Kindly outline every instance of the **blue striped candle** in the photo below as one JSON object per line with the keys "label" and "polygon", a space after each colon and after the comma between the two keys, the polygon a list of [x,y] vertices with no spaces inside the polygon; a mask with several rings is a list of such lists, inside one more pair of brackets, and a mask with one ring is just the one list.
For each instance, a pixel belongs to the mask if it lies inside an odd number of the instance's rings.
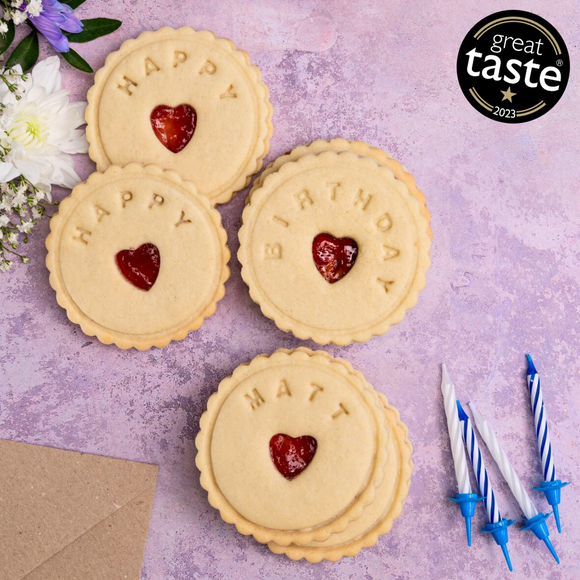
{"label": "blue striped candle", "polygon": [[491,484],[475,434],[469,418],[463,409],[459,401],[457,401],[458,416],[462,427],[462,433],[465,445],[472,465],[475,473],[476,479],[480,492],[484,498],[489,523],[480,531],[484,533],[490,533],[496,542],[501,548],[507,564],[510,571],[514,571],[508,549],[508,529],[515,521],[511,520],[502,519]]}
{"label": "blue striped candle", "polygon": [[532,410],[534,418],[536,434],[543,473],[544,481],[550,482],[556,480],[556,473],[552,454],[552,450],[544,404],[540,378],[538,373],[529,354],[527,354],[528,370],[527,381],[531,399]]}
{"label": "blue striped candle", "polygon": [[471,463],[473,467],[480,492],[484,497],[486,509],[490,523],[494,524],[500,521],[501,517],[497,504],[494,492],[491,486],[491,482],[483,460],[482,454],[478,445],[474,431],[469,418],[458,401],[457,402],[459,419],[462,425],[462,431],[463,437]]}
{"label": "blue striped candle", "polygon": [[561,534],[561,524],[559,510],[559,506],[561,499],[561,489],[570,484],[556,478],[553,456],[542,392],[540,377],[529,354],[526,354],[528,365],[527,382],[530,395],[532,410],[534,418],[535,428],[544,481],[535,490],[543,491],[548,502],[552,507],[558,530]]}

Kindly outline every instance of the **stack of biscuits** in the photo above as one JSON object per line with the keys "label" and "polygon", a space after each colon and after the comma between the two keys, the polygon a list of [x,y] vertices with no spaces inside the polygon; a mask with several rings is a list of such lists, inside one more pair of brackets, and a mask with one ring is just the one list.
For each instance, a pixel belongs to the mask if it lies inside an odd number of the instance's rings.
{"label": "stack of biscuits", "polygon": [[252,298],[280,329],[291,332],[298,338],[311,339],[322,345],[331,343],[339,345],[367,341],[373,336],[385,334],[392,325],[401,321],[407,311],[415,305],[426,280],[426,273],[430,265],[430,215],[425,204],[425,197],[404,167],[384,151],[361,142],[335,139],[329,141],[320,140],[295,149],[272,162],[256,180],[247,198],[239,237],[240,241],[239,259],[242,265],[242,276],[249,287]]}
{"label": "stack of biscuits", "polygon": [[401,512],[409,488],[412,469],[411,450],[406,427],[400,420],[398,411],[344,360],[335,358],[322,351],[298,348],[293,350],[279,350],[270,356],[259,356],[249,364],[238,367],[231,376],[222,381],[216,393],[210,397],[196,442],[198,453],[196,461],[201,473],[201,484],[208,492],[209,500],[226,522],[233,523],[242,534],[251,535],[276,553],[315,562],[325,559],[335,561],[344,556],[354,556],[363,548],[373,546],[380,536],[387,533]]}

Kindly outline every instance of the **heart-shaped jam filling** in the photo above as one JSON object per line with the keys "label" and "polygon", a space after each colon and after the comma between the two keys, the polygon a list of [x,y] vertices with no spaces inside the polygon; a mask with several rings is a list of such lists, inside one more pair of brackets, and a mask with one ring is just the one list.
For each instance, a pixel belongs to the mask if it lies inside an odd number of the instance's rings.
{"label": "heart-shaped jam filling", "polygon": [[315,438],[310,436],[302,436],[295,438],[285,434],[280,433],[273,436],[270,440],[269,445],[271,458],[276,468],[282,476],[289,480],[292,480],[305,470],[314,457],[317,449],[317,442]]}
{"label": "heart-shaped jam filling", "polygon": [[330,234],[326,233],[320,233],[314,239],[312,245],[313,260],[319,272],[327,282],[334,283],[338,281],[346,275],[352,268],[356,261],[358,253],[358,245],[352,238],[336,238]]}
{"label": "heart-shaped jam filling", "polygon": [[187,104],[182,104],[174,108],[164,105],[160,105],[154,108],[150,116],[151,125],[155,134],[161,143],[173,153],[177,153],[184,149],[190,141],[196,129],[197,115],[195,109]]}
{"label": "heart-shaped jam filling", "polygon": [[149,291],[156,281],[160,267],[160,254],[158,249],[153,243],[146,243],[135,249],[131,249],[119,251],[116,256],[116,262],[121,272],[126,279],[138,288],[145,291]]}

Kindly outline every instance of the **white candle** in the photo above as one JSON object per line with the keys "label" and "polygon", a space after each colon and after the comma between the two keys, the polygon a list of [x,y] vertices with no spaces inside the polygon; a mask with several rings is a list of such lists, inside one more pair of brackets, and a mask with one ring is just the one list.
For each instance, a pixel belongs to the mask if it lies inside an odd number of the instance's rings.
{"label": "white candle", "polygon": [[449,378],[445,364],[442,364],[442,377],[441,388],[443,395],[448,430],[451,443],[451,448],[458,485],[458,493],[463,494],[472,493],[469,477],[467,462],[465,456],[465,451],[457,409],[456,402],[456,397],[454,387]]}
{"label": "white candle", "polygon": [[492,456],[500,469],[503,476],[510,488],[520,507],[528,520],[537,515],[538,511],[530,499],[514,469],[506,455],[502,449],[494,433],[487,422],[479,413],[474,403],[469,404],[476,425]]}

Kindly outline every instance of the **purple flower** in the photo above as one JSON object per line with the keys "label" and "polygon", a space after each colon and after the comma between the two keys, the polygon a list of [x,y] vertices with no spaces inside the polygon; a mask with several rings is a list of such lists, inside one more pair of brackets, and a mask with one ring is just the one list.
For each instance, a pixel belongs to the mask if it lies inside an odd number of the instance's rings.
{"label": "purple flower", "polygon": [[[83,30],[83,24],[77,17],[73,15],[73,9],[69,6],[61,3],[57,0],[42,0],[42,12],[37,16],[29,18],[30,23],[43,35],[58,52],[69,52],[69,42],[63,32],[78,33]],[[20,9],[24,11],[28,3],[24,3]]]}

